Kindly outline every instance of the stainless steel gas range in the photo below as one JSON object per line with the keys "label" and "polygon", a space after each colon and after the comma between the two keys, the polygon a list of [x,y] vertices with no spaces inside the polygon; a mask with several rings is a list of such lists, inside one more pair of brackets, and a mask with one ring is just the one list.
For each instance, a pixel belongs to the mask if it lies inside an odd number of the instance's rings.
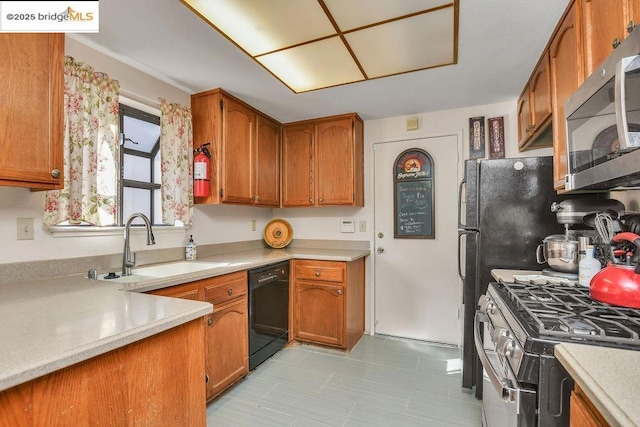
{"label": "stainless steel gas range", "polygon": [[572,342],[640,350],[640,310],[617,307],[595,301],[590,298],[588,288],[556,284],[512,283],[490,283],[486,294],[481,297],[474,324],[474,335],[475,345],[484,369],[483,426],[564,426],[569,424],[569,401],[573,381],[554,355],[554,346],[560,342]]}

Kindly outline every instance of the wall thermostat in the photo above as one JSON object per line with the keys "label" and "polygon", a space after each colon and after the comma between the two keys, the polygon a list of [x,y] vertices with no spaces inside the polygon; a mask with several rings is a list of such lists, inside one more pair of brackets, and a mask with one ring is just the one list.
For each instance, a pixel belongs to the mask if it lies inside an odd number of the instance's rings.
{"label": "wall thermostat", "polygon": [[355,233],[355,220],[353,219],[343,219],[342,221],[341,219],[340,232],[343,233]]}

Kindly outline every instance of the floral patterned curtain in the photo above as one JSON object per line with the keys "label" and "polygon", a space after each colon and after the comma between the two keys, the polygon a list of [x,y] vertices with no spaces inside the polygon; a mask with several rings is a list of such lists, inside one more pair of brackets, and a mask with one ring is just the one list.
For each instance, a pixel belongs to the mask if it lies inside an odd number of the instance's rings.
{"label": "floral patterned curtain", "polygon": [[103,73],[97,72],[89,65],[77,61],[67,56],[65,60],[64,135],[64,186],[63,190],[49,191],[45,193],[44,219],[45,224],[54,225],[67,221],[71,224],[88,223],[92,225],[103,226],[113,225],[117,223],[116,213],[117,187],[119,164],[118,124],[119,116],[119,83]]}
{"label": "floral patterned curtain", "polygon": [[191,225],[193,220],[193,152],[192,116],[189,108],[175,103],[169,103],[160,97],[161,111],[161,134],[160,138],[161,170],[162,222],[173,226],[176,220],[182,221],[186,225]]}

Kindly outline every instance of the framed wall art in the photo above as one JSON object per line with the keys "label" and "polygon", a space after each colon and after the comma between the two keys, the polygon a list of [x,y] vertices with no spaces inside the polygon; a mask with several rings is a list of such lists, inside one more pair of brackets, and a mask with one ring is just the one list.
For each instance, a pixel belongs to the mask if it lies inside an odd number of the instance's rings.
{"label": "framed wall art", "polygon": [[505,158],[505,149],[504,126],[504,117],[494,117],[487,119],[489,147],[489,158],[494,159],[500,159]]}
{"label": "framed wall art", "polygon": [[469,158],[474,159],[485,158],[485,131],[484,116],[481,117],[474,117],[469,119]]}
{"label": "framed wall art", "polygon": [[394,163],[394,238],[417,239],[435,239],[434,172],[434,166],[432,158],[426,151],[416,148],[403,151],[396,159]]}

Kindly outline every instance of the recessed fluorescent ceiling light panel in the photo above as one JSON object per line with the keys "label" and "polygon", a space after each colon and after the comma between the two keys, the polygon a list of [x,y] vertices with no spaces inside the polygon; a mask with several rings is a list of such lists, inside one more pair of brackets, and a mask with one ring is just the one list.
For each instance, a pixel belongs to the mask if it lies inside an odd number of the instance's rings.
{"label": "recessed fluorescent ceiling light panel", "polygon": [[292,90],[298,93],[457,63],[458,0],[180,0]]}

